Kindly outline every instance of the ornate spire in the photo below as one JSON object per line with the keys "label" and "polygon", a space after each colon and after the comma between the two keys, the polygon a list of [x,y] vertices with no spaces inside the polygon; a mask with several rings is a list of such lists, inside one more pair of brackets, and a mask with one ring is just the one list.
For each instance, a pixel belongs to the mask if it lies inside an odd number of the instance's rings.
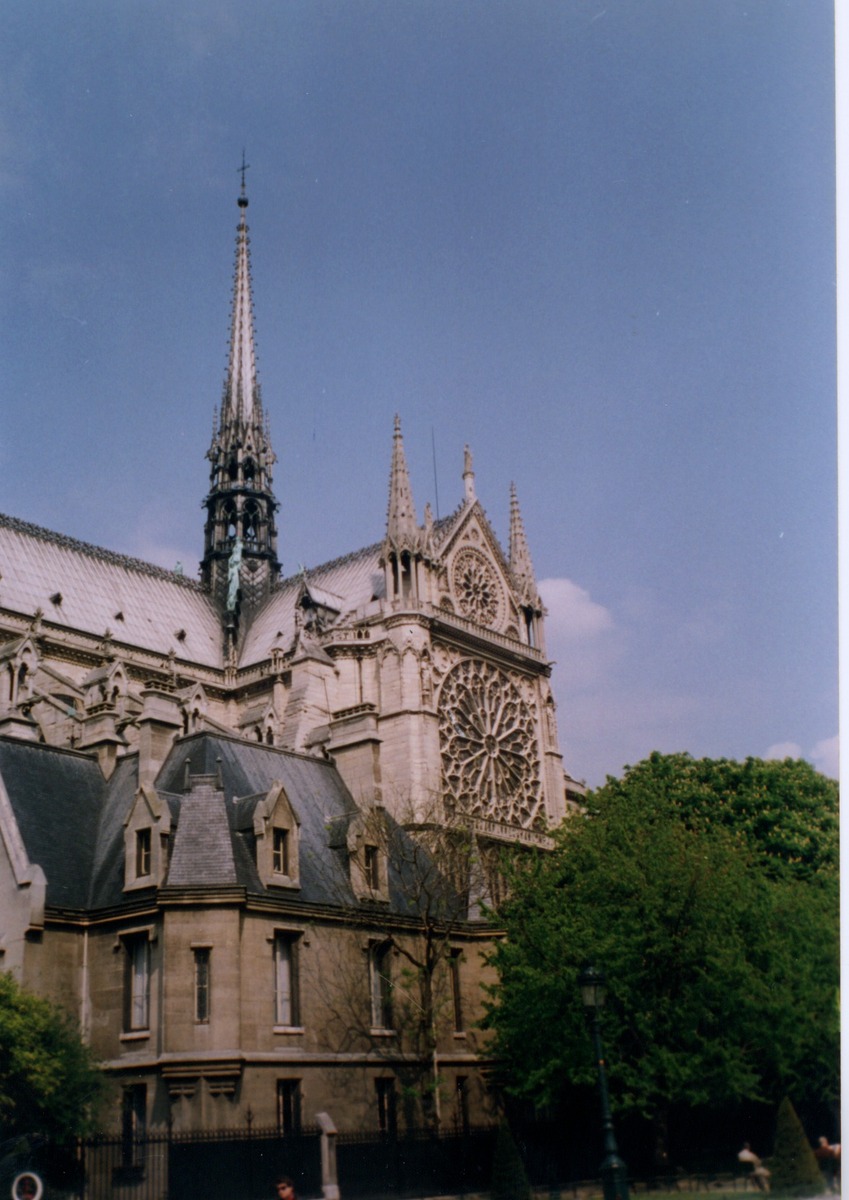
{"label": "ornate spire", "polygon": [[245,189],[244,172],[247,168],[243,157],[241,194],[238,199],[240,218],[237,233],[237,244],[232,308],[228,371],[225,383],[221,421],[236,418],[248,423],[252,421],[255,411],[261,421],[262,408],[257,380],[248,229],[246,218],[248,200]]}
{"label": "ornate spire", "polygon": [[515,485],[511,482],[510,493],[509,563],[512,572],[524,599],[536,604],[536,588],[534,572],[519,506]]}
{"label": "ornate spire", "polygon": [[243,154],[239,207],[228,366],[219,418],[214,424],[212,441],[207,457],[211,460],[210,490],[205,502],[207,513],[202,578],[227,614],[228,629],[238,630],[240,612],[246,607],[257,607],[274,583],[279,573],[274,515],[278,506],[272,491],[272,465],[276,460],[271,444],[257,380],[250,265],[245,182],[246,165]]}
{"label": "ornate spire", "polygon": [[394,424],[393,450],[390,474],[386,540],[390,547],[395,550],[415,550],[418,546],[419,532],[405,455],[401,430],[400,417],[396,414]]}

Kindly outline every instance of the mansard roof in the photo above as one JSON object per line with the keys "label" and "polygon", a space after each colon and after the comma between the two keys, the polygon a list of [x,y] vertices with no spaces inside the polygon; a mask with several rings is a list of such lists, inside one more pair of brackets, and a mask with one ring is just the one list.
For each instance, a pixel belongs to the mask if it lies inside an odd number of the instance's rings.
{"label": "mansard roof", "polygon": [[30,617],[40,609],[46,622],[102,638],[108,629],[116,641],[166,656],[172,649],[182,658],[209,667],[221,666],[221,623],[214,605],[199,583],[179,574],[0,514],[0,607]]}
{"label": "mansard roof", "polygon": [[13,815],[30,863],[41,866],[47,879],[46,902],[53,907],[79,909],[86,907],[94,860],[99,820],[103,811],[104,781],[96,760],[86,754],[0,736],[0,778],[10,801]]}

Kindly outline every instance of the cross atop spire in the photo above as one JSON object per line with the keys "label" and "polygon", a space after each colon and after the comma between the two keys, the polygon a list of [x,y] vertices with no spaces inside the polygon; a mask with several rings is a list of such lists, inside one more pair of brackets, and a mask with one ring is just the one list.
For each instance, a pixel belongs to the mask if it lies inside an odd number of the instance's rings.
{"label": "cross atop spire", "polygon": [[395,550],[411,550],[416,547],[419,533],[401,432],[400,417],[396,413],[394,425],[393,448],[390,475],[386,538]]}
{"label": "cross atop spire", "polygon": [[240,207],[247,207],[248,203],[246,192],[245,172],[249,167],[245,160],[245,151],[243,147],[241,168],[237,169],[241,176],[241,193],[238,202]]}

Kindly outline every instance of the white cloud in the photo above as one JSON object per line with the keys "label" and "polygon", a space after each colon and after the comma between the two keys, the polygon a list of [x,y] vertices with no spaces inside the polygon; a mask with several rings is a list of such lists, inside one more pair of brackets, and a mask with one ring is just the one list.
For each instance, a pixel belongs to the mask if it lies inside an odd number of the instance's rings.
{"label": "white cloud", "polygon": [[837,735],[818,741],[811,751],[809,757],[817,769],[823,774],[832,778],[837,779],[839,775],[839,739]]}
{"label": "white cloud", "polygon": [[787,741],[773,744],[764,753],[763,758],[766,760],[775,760],[782,761],[787,758],[795,759],[799,759],[803,757],[802,749],[800,745],[794,742]]}
{"label": "white cloud", "polygon": [[838,778],[839,748],[839,738],[836,736],[819,740],[809,752],[805,753],[798,743],[788,741],[777,743],[769,747],[762,757],[767,760],[782,760],[786,758],[805,759],[812,763],[821,773],[832,778]]}
{"label": "white cloud", "polygon": [[567,578],[553,578],[540,581],[538,589],[548,611],[546,619],[546,630],[550,639],[584,639],[597,636],[614,627],[613,619],[608,609],[592,600],[588,592]]}

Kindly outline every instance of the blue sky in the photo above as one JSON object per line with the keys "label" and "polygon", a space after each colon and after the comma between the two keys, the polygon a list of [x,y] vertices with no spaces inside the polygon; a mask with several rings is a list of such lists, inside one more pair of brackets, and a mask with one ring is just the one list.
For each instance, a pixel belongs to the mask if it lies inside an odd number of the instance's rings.
{"label": "blue sky", "polygon": [[0,55],[0,183],[5,213],[2,256],[0,510],[114,549],[192,570],[200,555],[209,436],[225,368],[241,148],[247,152],[259,372],[276,452],[281,556],[288,574],[382,537],[394,412],[400,412],[418,514],[428,499],[444,516],[460,501],[463,444],[473,450],[479,497],[504,540],[514,480],[544,600],[560,732],[568,770],[595,785],[656,749],[714,756],[799,755],[836,774],[837,670],[833,11],[827,0],[171,0],[9,0]]}

